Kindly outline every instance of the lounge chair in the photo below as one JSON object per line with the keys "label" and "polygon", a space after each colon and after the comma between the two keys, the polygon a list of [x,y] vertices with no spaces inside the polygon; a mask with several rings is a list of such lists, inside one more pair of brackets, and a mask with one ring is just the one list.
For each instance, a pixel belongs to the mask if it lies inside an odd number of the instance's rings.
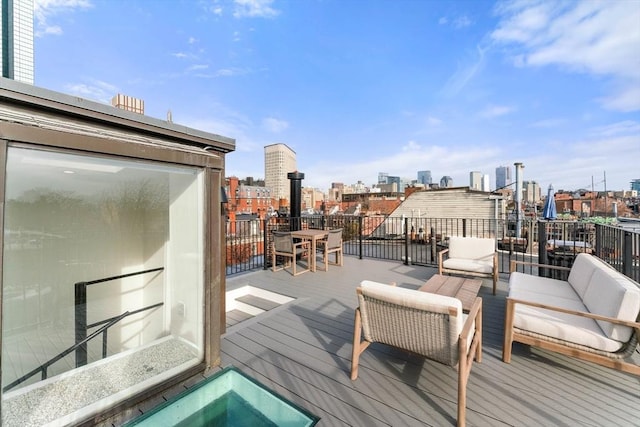
{"label": "lounge chair", "polygon": [[438,253],[438,274],[449,273],[492,278],[493,284],[493,294],[496,295],[496,288],[498,280],[498,260],[495,240],[491,238],[483,238],[453,236],[449,238],[449,247],[443,250]]}
{"label": "lounge chair", "polygon": [[367,281],[363,281],[356,290],[360,306],[355,310],[355,321],[351,373],[351,380],[357,380],[360,354],[372,343],[376,342],[406,350],[458,369],[458,407],[457,416],[458,426],[464,426],[466,417],[466,387],[473,360],[481,361],[482,341],[482,299],[477,297],[468,315],[463,314],[461,301],[455,298]]}

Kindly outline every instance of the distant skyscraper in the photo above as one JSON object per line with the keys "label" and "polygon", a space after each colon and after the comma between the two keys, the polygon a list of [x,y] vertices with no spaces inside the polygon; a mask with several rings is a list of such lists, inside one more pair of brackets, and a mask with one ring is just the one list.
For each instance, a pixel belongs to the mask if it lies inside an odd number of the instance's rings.
{"label": "distant skyscraper", "polygon": [[290,201],[290,182],[287,177],[288,173],[297,171],[296,153],[285,144],[279,143],[270,145],[264,147],[265,157],[265,187],[270,188],[272,196],[275,200],[284,199]]}
{"label": "distant skyscraper", "polygon": [[34,5],[33,0],[0,0],[0,32],[1,36],[0,53],[2,60],[0,64],[0,74],[4,77],[30,84],[34,84],[34,53],[33,44],[34,36],[33,25]]}
{"label": "distant skyscraper", "polygon": [[470,173],[470,182],[469,186],[471,189],[478,190],[482,190],[482,173],[478,171],[473,171],[471,172]]}
{"label": "distant skyscraper", "polygon": [[632,192],[634,190],[640,192],[640,179],[633,179],[631,182],[631,188]]}
{"label": "distant skyscraper", "polygon": [[512,181],[511,174],[511,170],[510,166],[498,166],[495,171],[496,175],[496,189],[504,188],[511,185]]}
{"label": "distant skyscraper", "polygon": [[482,191],[488,192],[491,191],[490,188],[490,178],[488,174],[484,174],[482,178]]}
{"label": "distant skyscraper", "polygon": [[529,203],[538,203],[541,199],[541,189],[539,185],[536,181],[523,181],[523,201]]}
{"label": "distant skyscraper", "polygon": [[426,186],[427,188],[431,183],[432,185],[432,179],[431,172],[430,170],[426,170],[424,171],[418,171],[417,176],[417,182]]}
{"label": "distant skyscraper", "polygon": [[440,180],[440,187],[443,188],[453,187],[453,179],[449,176],[443,176]]}
{"label": "distant skyscraper", "polygon": [[113,97],[111,102],[114,107],[125,110],[145,115],[144,114],[144,102],[143,100],[120,94]]}
{"label": "distant skyscraper", "polygon": [[388,173],[384,172],[379,172],[378,175],[378,184],[387,184],[388,182]]}

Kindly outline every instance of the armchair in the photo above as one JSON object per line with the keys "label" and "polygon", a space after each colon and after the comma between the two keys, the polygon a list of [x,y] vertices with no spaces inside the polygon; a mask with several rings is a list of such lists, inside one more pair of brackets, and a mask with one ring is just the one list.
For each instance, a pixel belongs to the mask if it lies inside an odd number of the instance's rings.
{"label": "armchair", "polygon": [[327,238],[319,241],[318,243],[319,247],[318,248],[323,254],[323,259],[325,267],[325,271],[328,270],[329,260],[329,254],[334,253],[335,255],[335,261],[334,265],[342,266],[343,264],[342,232],[343,232],[342,228],[329,230],[328,233]]}
{"label": "armchair", "polygon": [[496,288],[498,280],[498,260],[495,240],[491,238],[482,238],[453,236],[449,238],[449,247],[439,252],[438,253],[438,274],[449,273],[454,273],[464,275],[487,277],[491,277],[493,281],[493,294],[496,295]]}
{"label": "armchair", "polygon": [[351,380],[357,380],[360,354],[374,341],[406,350],[452,367],[458,367],[458,407],[457,414],[458,426],[464,426],[466,415],[466,387],[474,358],[481,363],[482,339],[482,299],[477,297],[468,315],[463,315],[461,302],[455,298],[367,281],[363,281],[356,290],[360,306],[355,310],[355,319],[351,373]]}
{"label": "armchair", "polygon": [[[290,232],[276,231],[272,231],[272,267],[274,272],[285,269],[292,264],[292,275],[295,276],[303,273],[309,271],[311,252],[310,242],[308,241],[295,242]],[[306,252],[307,264],[306,269],[303,269],[296,272],[296,268],[298,255],[304,256]],[[285,262],[281,268],[277,268],[277,256],[285,257]]]}

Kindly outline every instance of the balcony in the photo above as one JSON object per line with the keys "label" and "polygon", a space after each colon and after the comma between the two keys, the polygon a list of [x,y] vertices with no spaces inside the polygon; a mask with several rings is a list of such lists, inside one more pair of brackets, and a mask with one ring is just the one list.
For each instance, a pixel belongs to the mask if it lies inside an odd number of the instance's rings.
{"label": "balcony", "polygon": [[[321,417],[320,425],[329,426],[357,425],[433,426],[456,425],[456,371],[445,366],[374,343],[361,357],[359,378],[355,381],[349,380],[354,313],[357,302],[355,288],[364,279],[396,283],[402,287],[417,288],[436,272],[435,268],[398,263],[393,261],[345,256],[345,266],[294,277],[284,272],[258,271],[229,277],[226,284],[230,291],[247,285],[295,298],[290,302],[229,327],[222,341],[222,366],[234,365],[299,405]],[[483,363],[474,364],[467,389],[467,425],[515,426],[584,425],[638,425],[640,421],[640,378],[521,344],[514,344],[512,364],[504,364],[501,359],[505,298],[507,291],[507,276],[502,276],[496,297],[491,294],[491,280],[484,280],[480,295],[483,299]],[[637,351],[633,357],[634,362],[640,364],[640,355]]]}
{"label": "balcony", "polygon": [[[237,310],[227,303],[227,329],[221,341],[222,367],[233,365],[296,404],[319,416],[321,426],[443,426],[456,424],[457,374],[454,369],[383,345],[373,344],[361,355],[359,378],[355,381],[349,380],[355,308],[357,304],[355,289],[361,281],[367,279],[416,289],[437,271],[430,263],[431,242],[438,245],[447,243],[426,237],[426,243],[414,242],[411,236],[400,232],[373,239],[347,238],[344,266],[294,277],[282,271],[274,272],[262,266],[227,276],[227,293],[242,294],[243,302],[253,306],[256,310]],[[467,388],[467,425],[510,426],[600,426],[605,425],[628,426],[640,424],[640,378],[537,348],[515,343],[511,364],[501,361],[508,274],[502,271],[496,295],[492,295],[490,280],[484,280],[479,296],[483,297],[483,363],[474,364]],[[614,229],[582,234],[599,239],[599,243],[593,242],[594,251],[607,247],[612,265],[622,268],[625,236]],[[500,255],[503,265],[511,259],[536,258],[541,253],[561,253],[543,243],[541,252],[539,235],[546,233],[547,226],[534,229],[527,251],[503,250]],[[463,232],[448,222],[446,229],[435,230],[434,236]],[[637,259],[632,256],[631,273],[637,272]],[[640,365],[638,348],[630,359]],[[475,236],[484,227],[466,230]],[[195,383],[193,379],[183,385],[181,390]],[[573,252],[572,248],[562,247],[563,252]]]}

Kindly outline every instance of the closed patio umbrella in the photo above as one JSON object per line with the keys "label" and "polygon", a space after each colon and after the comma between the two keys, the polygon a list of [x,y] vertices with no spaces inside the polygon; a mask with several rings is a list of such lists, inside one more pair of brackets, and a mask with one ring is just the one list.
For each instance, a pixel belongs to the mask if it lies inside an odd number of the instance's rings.
{"label": "closed patio umbrella", "polygon": [[542,214],[543,218],[547,220],[555,220],[557,217],[556,202],[555,204],[554,191],[553,187],[550,183],[548,190],[547,198],[546,199]]}

